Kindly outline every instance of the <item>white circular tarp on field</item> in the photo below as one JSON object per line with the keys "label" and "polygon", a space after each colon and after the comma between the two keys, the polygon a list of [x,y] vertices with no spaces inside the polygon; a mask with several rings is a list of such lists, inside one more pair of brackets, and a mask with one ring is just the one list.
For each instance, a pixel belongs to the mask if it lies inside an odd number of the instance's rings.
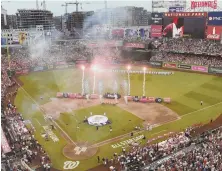
{"label": "white circular tarp on field", "polygon": [[102,126],[107,124],[108,118],[106,116],[102,115],[92,115],[94,116],[90,116],[87,120],[88,120],[88,124],[91,125],[98,126]]}

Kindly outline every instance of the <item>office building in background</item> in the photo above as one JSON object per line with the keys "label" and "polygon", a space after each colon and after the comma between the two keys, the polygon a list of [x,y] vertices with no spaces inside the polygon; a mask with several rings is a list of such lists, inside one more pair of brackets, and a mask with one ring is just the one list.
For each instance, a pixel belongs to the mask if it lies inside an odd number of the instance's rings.
{"label": "office building in background", "polygon": [[19,9],[17,13],[16,14],[17,20],[17,24],[18,28],[25,29],[32,28],[36,28],[37,25],[42,25],[44,29],[44,30],[48,30],[52,29],[53,25],[53,15],[51,11],[46,10],[28,9]]}

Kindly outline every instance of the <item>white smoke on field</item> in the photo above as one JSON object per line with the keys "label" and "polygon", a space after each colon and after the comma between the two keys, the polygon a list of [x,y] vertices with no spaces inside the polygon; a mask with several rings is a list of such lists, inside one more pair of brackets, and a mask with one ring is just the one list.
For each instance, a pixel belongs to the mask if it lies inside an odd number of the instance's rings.
{"label": "white smoke on field", "polygon": [[[44,56],[46,52],[50,50],[51,46],[51,37],[54,36],[56,40],[57,39],[60,39],[62,37],[62,33],[58,31],[53,31],[49,32],[43,31],[35,31],[31,33],[31,39],[28,48],[30,55],[33,60],[33,58],[37,58],[39,57],[44,58]],[[45,56],[46,59],[48,57],[46,56]]]}
{"label": "white smoke on field", "polygon": [[[118,15],[123,17],[123,19],[125,15],[125,22],[127,22],[127,13],[125,10],[117,9],[108,9],[105,12],[105,8],[96,12],[91,16],[87,17],[84,22],[83,29],[83,38],[88,39],[93,42],[97,44],[97,47],[93,47],[92,50],[93,56],[93,60],[91,60],[92,64],[103,70],[103,69],[107,69],[106,65],[108,66],[111,62],[112,63],[121,57],[120,49],[117,47],[107,47],[104,43],[109,42],[113,39],[112,34],[112,29],[118,27],[113,27],[109,24],[116,22],[113,20],[117,20],[114,17],[112,18],[108,15],[118,13]],[[121,82],[119,78],[120,77],[118,73],[111,72],[105,73],[107,71],[103,71],[101,72],[97,72],[96,75],[96,80],[98,80],[96,83],[96,87],[98,87],[98,92],[95,92],[100,94],[103,92],[109,91],[113,93],[120,93]],[[103,65],[103,63],[108,63],[105,65]],[[89,74],[93,76],[93,73]],[[91,81],[93,81],[92,78]]]}

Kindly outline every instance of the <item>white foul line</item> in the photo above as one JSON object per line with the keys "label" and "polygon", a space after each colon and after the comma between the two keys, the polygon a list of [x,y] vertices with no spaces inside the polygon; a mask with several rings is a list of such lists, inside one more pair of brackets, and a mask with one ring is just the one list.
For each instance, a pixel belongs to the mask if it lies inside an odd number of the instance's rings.
{"label": "white foul line", "polygon": [[204,110],[218,105],[221,104],[222,104],[222,102],[218,102],[220,103],[217,103],[213,105],[205,107],[201,109],[195,110],[197,111],[190,112],[186,114],[181,116],[182,117],[184,117],[191,114]]}
{"label": "white foul line", "polygon": [[40,123],[37,119],[38,118],[34,118],[41,127],[42,125]]}
{"label": "white foul line", "polygon": [[[29,97],[39,108],[41,112],[45,115],[47,115],[37,102],[38,101],[35,101],[23,87],[14,79],[14,80],[19,86]],[[77,146],[76,144],[69,136],[54,120],[51,121],[55,124],[56,124],[56,125],[67,137],[73,144]],[[39,122],[38,123],[41,125]]]}

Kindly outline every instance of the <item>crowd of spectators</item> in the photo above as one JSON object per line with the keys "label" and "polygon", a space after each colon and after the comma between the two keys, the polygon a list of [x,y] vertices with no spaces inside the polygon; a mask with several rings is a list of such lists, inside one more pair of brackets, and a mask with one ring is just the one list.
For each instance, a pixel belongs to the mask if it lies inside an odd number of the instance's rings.
{"label": "crowd of spectators", "polygon": [[213,171],[222,170],[222,129],[220,126],[220,128],[216,130],[211,134],[205,135],[203,138],[202,142],[199,144],[194,144],[187,148],[185,148],[180,151],[179,152],[167,157],[163,160],[158,162],[156,162],[150,167],[148,167],[148,169],[157,170],[202,170],[209,170]]}
{"label": "crowd of spectators", "polygon": [[106,166],[112,171],[116,171],[117,167],[114,166],[120,165],[121,170],[134,171],[140,171],[144,169],[148,171],[161,170],[161,171],[166,170],[212,170],[216,171],[222,169],[222,128],[220,127],[211,134],[204,135],[203,139],[197,143],[193,141],[190,132],[192,132],[193,128],[188,128],[183,132],[171,136],[166,140],[156,144],[150,145],[148,140],[147,145],[142,146],[138,143],[133,143],[130,145],[131,150],[127,153],[124,147],[120,154],[115,153],[111,159],[103,158],[102,163]]}
{"label": "crowd of spectators", "polygon": [[173,62],[192,65],[192,64],[197,65],[207,65],[213,67],[222,67],[222,45],[218,42],[211,41],[207,40],[191,39],[166,39],[168,40],[154,41],[152,43],[153,47],[158,51],[153,57],[152,55],[151,61],[160,61]]}
{"label": "crowd of spectators", "polygon": [[[14,79],[10,78],[10,75],[8,71],[9,65],[8,57],[6,55],[2,55],[1,62],[2,60],[1,67],[1,124],[2,134],[4,134],[6,141],[8,145],[4,144],[5,148],[7,147],[7,152],[2,151],[1,156],[1,169],[4,171],[27,171],[27,168],[23,165],[25,164],[26,166],[35,164],[36,165],[40,165],[41,169],[39,170],[50,171],[51,163],[49,158],[39,143],[35,139],[34,134],[33,134],[35,130],[31,123],[32,129],[27,130],[26,124],[21,114],[17,112],[17,108],[16,107],[11,100],[17,93],[17,86]],[[12,59],[11,64],[10,62],[11,67],[16,69],[30,67],[30,61],[25,49],[23,52],[17,54],[15,50],[12,54],[11,52]]]}
{"label": "crowd of spectators", "polygon": [[[116,48],[110,48],[106,47],[100,48],[86,48],[86,41],[69,41],[71,42],[53,44],[53,45],[49,47],[45,46],[28,48],[16,48],[10,49],[10,63],[7,55],[3,53],[1,60],[2,62],[1,73],[2,115],[2,128],[11,147],[12,151],[9,155],[2,153],[2,166],[7,170],[17,169],[18,170],[24,170],[18,161],[22,159],[25,163],[30,164],[40,156],[41,156],[41,166],[46,170],[50,170],[50,161],[47,155],[42,148],[34,138],[33,133],[34,129],[31,131],[26,128],[22,115],[16,111],[16,107],[9,100],[6,107],[2,103],[7,99],[9,99],[17,93],[17,89],[12,92],[7,92],[7,89],[14,86],[15,82],[9,78],[7,71],[9,67],[13,70],[23,69],[38,66],[50,65],[60,61],[74,62],[75,60],[82,59],[86,59],[91,55],[102,59],[106,61],[112,61],[119,60],[121,57],[120,49]],[[167,157],[180,150],[183,150],[177,157],[173,157],[160,164],[156,163],[153,167],[159,169],[163,169],[176,168],[177,170],[183,168],[189,169],[204,168],[211,168],[211,170],[222,170],[221,152],[219,147],[221,144],[221,128],[214,134],[206,136],[202,145],[195,145],[194,148],[188,150],[184,150],[190,143],[190,138],[187,132],[178,134],[163,142],[157,145],[148,145],[144,147],[136,145],[132,147],[131,151],[127,152],[123,148],[123,153],[118,155],[114,154],[113,158],[109,160],[103,158],[103,163],[105,164],[110,163],[112,169],[115,163],[120,163],[122,169],[128,168],[130,170],[148,165],[153,163],[161,158]],[[207,40],[173,39],[175,40],[155,41],[156,48],[161,51],[150,59],[154,61],[158,61],[179,62],[185,64],[208,65],[216,67],[222,67],[222,46],[215,42],[205,41]],[[147,40],[142,40],[140,42],[144,42]]]}
{"label": "crowd of spectators", "polygon": [[166,39],[168,40],[164,40],[162,44],[159,48],[159,50],[168,51],[188,53],[196,54],[200,54],[215,55],[222,56],[222,45],[218,42],[211,41],[207,40],[199,39]]}
{"label": "crowd of spectators", "polygon": [[222,57],[215,57],[207,55],[203,55],[185,54],[176,53],[164,52],[160,52],[153,56],[152,56],[150,60],[153,61],[157,61],[174,62],[183,64],[187,64],[192,65],[192,64],[197,65],[208,65],[214,67],[222,67]]}
{"label": "crowd of spectators", "polygon": [[[2,130],[7,140],[7,142],[10,148],[9,152],[5,153],[3,151],[1,156],[2,160],[1,162],[2,170],[8,171],[11,170],[22,171],[26,171],[27,168],[23,167],[25,166],[21,164],[21,161],[28,165],[32,165],[33,162],[38,164],[41,165],[42,169],[46,171],[50,171],[51,163],[49,158],[41,146],[35,138],[33,134],[35,130],[31,123],[28,123],[31,125],[31,129],[29,131],[26,127],[25,122],[22,116],[22,114],[18,113],[17,110],[16,106],[14,106],[10,100],[8,100],[7,104],[6,106],[2,106],[1,116]],[[9,95],[10,96],[15,95],[17,91],[16,89],[15,92],[8,93]],[[6,100],[3,98],[2,96],[2,100]],[[39,160],[41,160],[41,163],[39,163]],[[10,99],[10,97],[9,97],[6,99]],[[11,93],[15,93],[15,94],[11,94]]]}

